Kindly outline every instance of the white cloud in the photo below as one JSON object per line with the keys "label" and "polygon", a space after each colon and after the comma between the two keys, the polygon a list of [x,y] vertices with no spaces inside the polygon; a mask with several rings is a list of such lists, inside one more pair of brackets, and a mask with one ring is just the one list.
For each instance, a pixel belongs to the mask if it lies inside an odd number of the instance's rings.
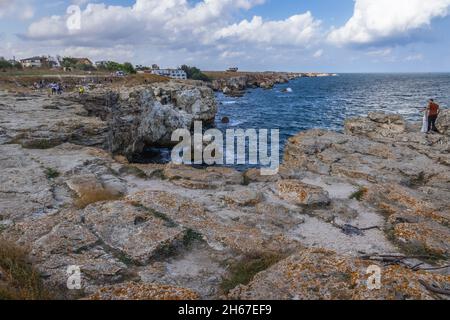
{"label": "white cloud", "polygon": [[13,1],[9,0],[0,0],[0,18],[10,17],[15,18],[17,17],[22,20],[26,20],[30,19],[34,17],[34,13],[33,0],[17,0]]}
{"label": "white cloud", "polygon": [[322,57],[324,53],[324,50],[322,49],[317,50],[313,55],[313,58],[316,58],[317,59]]}
{"label": "white cloud", "polygon": [[405,61],[410,62],[416,61],[420,61],[424,59],[423,54],[417,53],[419,54],[414,54],[410,55],[405,58]]}
{"label": "white cloud", "polygon": [[400,40],[410,35],[412,31],[428,26],[434,18],[447,16],[449,12],[450,0],[355,0],[355,6],[353,15],[343,27],[332,30],[328,36],[328,40],[333,43],[340,45],[370,45],[394,40]]}
{"label": "white cloud", "polygon": [[234,48],[237,43],[248,52],[239,52],[240,57],[251,51],[255,51],[255,47],[284,46],[303,48],[314,42],[321,24],[310,12],[291,16],[285,20],[273,21],[265,21],[260,17],[255,17],[250,21],[244,20],[233,25],[235,14],[261,4],[265,0],[205,0],[192,5],[192,1],[182,0],[137,0],[133,6],[111,6],[89,3],[81,13],[81,30],[68,30],[66,25],[67,15],[45,17],[31,24],[26,34],[22,35],[22,39],[63,47],[96,48],[113,48],[119,45],[124,46],[146,47],[153,51],[170,50],[176,51],[187,50],[191,55],[200,51],[207,53],[214,53],[223,58],[238,58]]}
{"label": "white cloud", "polygon": [[160,44],[165,43],[175,43],[200,40],[204,42],[208,39],[205,35],[221,26],[226,16],[234,10],[248,9],[257,4],[261,4],[264,0],[208,0],[192,5],[186,0],[137,0],[133,6],[108,6],[104,4],[88,4],[81,14],[81,29],[68,31],[65,24],[68,16],[56,16],[44,18],[30,25],[25,38],[33,40],[56,40],[62,42],[72,42],[89,45],[97,46],[112,43],[126,43],[147,42]]}
{"label": "white cloud", "polygon": [[134,57],[134,50],[132,46],[126,46],[119,45],[109,48],[103,48],[81,47],[68,47],[63,49],[60,53],[63,56],[85,57],[89,57],[95,61],[100,60],[110,60],[127,61],[131,61]]}
{"label": "white cloud", "polygon": [[392,48],[386,48],[384,49],[369,51],[366,53],[368,56],[379,57],[385,57],[391,55],[392,51]]}
{"label": "white cloud", "polygon": [[227,39],[241,42],[269,44],[272,46],[281,45],[306,46],[317,37],[321,21],[315,20],[310,11],[306,13],[292,16],[286,20],[278,21],[265,21],[260,17],[256,16],[250,21],[246,20],[221,29],[215,33],[214,38],[218,40]]}
{"label": "white cloud", "polygon": [[233,59],[242,57],[246,54],[244,52],[240,51],[225,51],[221,53],[220,57],[223,59]]}

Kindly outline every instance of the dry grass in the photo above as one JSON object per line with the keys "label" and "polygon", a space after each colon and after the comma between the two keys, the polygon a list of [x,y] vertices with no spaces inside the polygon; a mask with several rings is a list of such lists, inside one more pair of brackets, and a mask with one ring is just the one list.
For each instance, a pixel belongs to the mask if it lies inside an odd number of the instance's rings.
{"label": "dry grass", "polygon": [[113,201],[121,199],[123,196],[114,192],[104,189],[97,189],[95,190],[90,190],[90,192],[83,192],[82,196],[76,199],[75,204],[76,208],[82,209],[86,208],[88,205],[93,204],[98,202],[109,201]]}
{"label": "dry grass", "polygon": [[39,274],[33,267],[29,260],[28,260],[26,252],[22,249],[0,238],[0,300],[48,300],[53,298],[52,296],[43,284]]}
{"label": "dry grass", "polygon": [[[48,83],[56,81],[60,82],[68,88],[66,91],[74,90],[81,84],[92,80],[101,84],[105,84],[113,88],[118,88],[122,86],[129,87],[154,83],[159,82],[166,82],[170,79],[161,76],[150,74],[141,74],[129,75],[125,77],[111,77],[111,73],[98,72],[94,72],[90,74],[85,72],[74,72],[66,73],[61,71],[49,70],[26,70],[22,71],[17,71],[0,73],[0,89],[4,89],[19,92],[28,92],[32,91],[33,84],[42,80],[46,81]],[[107,81],[105,83],[105,77]]]}
{"label": "dry grass", "polygon": [[134,75],[129,75],[125,77],[114,78],[113,87],[116,86],[122,86],[131,87],[135,86],[161,82],[168,82],[169,80],[168,78],[159,76],[158,75],[148,74],[138,74]]}
{"label": "dry grass", "polygon": [[359,189],[350,195],[349,199],[353,200],[362,201],[365,195],[367,194],[368,190],[368,189],[364,187],[360,187]]}
{"label": "dry grass", "polygon": [[222,79],[226,79],[253,74],[250,72],[236,72],[218,71],[205,71],[207,72],[202,72],[212,80]]}

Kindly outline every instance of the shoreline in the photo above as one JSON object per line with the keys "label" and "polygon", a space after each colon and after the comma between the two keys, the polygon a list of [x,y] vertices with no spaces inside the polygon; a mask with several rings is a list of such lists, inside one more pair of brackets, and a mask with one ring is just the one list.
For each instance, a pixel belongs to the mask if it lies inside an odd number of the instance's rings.
{"label": "shoreline", "polygon": [[[123,155],[164,137],[181,121],[188,127],[192,119],[212,119],[216,106],[212,89],[173,82],[122,90],[120,95],[100,90],[81,97],[74,95],[59,97],[1,94],[0,113],[1,188],[0,193],[0,237],[12,245],[30,248],[29,257],[46,287],[68,299],[79,299],[78,293],[65,289],[67,266],[79,265],[83,276],[83,298],[100,299],[118,298],[118,291],[127,297],[162,298],[170,292],[171,297],[199,299],[349,299],[394,299],[400,296],[412,299],[438,299],[444,297],[429,291],[422,283],[439,285],[442,289],[449,283],[450,271],[447,267],[450,257],[449,174],[450,112],[446,109],[439,124],[442,135],[424,135],[400,116],[372,113],[366,118],[347,119],[343,133],[317,129],[298,133],[289,139],[278,175],[264,177],[254,168],[241,173],[233,168],[213,167],[200,169],[189,166],[132,163]],[[375,263],[382,268],[383,288],[375,291],[367,290],[365,283],[367,268]],[[245,270],[247,281],[238,280],[239,270]],[[257,271],[248,267],[255,264],[262,265]],[[302,286],[306,278],[309,284],[308,288]]]}

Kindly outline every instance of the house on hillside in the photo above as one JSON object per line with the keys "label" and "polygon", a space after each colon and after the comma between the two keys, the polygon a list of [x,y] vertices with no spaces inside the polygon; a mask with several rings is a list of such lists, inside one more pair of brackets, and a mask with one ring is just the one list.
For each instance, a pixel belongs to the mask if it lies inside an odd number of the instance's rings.
{"label": "house on hillside", "polygon": [[47,65],[47,58],[45,57],[36,56],[34,57],[28,58],[20,60],[20,62],[23,68],[41,68]]}
{"label": "house on hillside", "polygon": [[226,71],[229,72],[238,72],[239,68],[235,67],[231,67]]}
{"label": "house on hillside", "polygon": [[73,58],[76,62],[76,64],[84,65],[89,66],[93,66],[93,64],[91,60],[87,58]]}
{"label": "house on hillside", "polygon": [[61,64],[58,58],[53,57],[49,55],[47,56],[37,56],[20,60],[20,64],[21,64],[23,68],[57,68],[61,67]]}
{"label": "house on hillside", "polygon": [[187,79],[187,75],[185,71],[180,69],[155,69],[151,71],[151,73],[157,75],[172,78],[172,79],[185,80]]}

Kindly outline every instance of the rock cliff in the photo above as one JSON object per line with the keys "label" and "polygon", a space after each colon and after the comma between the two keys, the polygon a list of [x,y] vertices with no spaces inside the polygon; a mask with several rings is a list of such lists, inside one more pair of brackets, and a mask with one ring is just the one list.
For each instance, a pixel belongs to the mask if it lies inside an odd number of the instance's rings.
{"label": "rock cliff", "polygon": [[[96,299],[192,299],[231,298],[256,299],[447,299],[450,288],[449,264],[450,248],[450,198],[448,110],[441,115],[440,126],[445,135],[424,135],[417,132],[419,127],[393,115],[371,114],[366,118],[348,119],[344,133],[315,130],[301,133],[289,140],[279,175],[266,177],[253,170],[244,173],[228,168],[215,167],[204,169],[171,165],[146,165],[129,163],[125,157],[111,154],[107,148],[126,155],[138,150],[144,144],[164,141],[168,130],[179,125],[188,126],[193,119],[210,120],[216,110],[209,89],[188,87],[174,92],[170,84],[161,88],[138,88],[129,93],[89,95],[85,100],[68,99],[55,100],[44,97],[5,97],[1,104],[0,146],[0,238],[28,249],[31,260],[48,286],[62,291],[66,297]],[[83,291],[67,290],[67,266],[81,266]],[[370,290],[367,286],[367,268],[372,265],[380,266],[382,274],[381,290]],[[44,145],[35,141],[50,141]]]}
{"label": "rock cliff", "polygon": [[130,157],[135,153],[140,153],[145,146],[171,146],[171,133],[176,129],[183,128],[191,129],[194,121],[213,122],[217,111],[213,90],[203,86],[191,86],[172,82],[129,88],[124,88],[119,92],[104,89],[94,90],[80,97],[76,94],[62,98],[37,94],[13,96],[3,93],[0,108],[0,143],[17,143],[27,147],[43,149],[69,142],[81,145],[100,147],[112,152]]}
{"label": "rock cliff", "polygon": [[245,90],[249,88],[256,88],[271,89],[276,84],[287,83],[287,82],[300,76],[299,74],[289,73],[249,73],[245,74],[234,76],[236,77],[221,78],[213,80],[211,86],[213,90],[222,92],[227,95],[236,96],[242,95]]}

